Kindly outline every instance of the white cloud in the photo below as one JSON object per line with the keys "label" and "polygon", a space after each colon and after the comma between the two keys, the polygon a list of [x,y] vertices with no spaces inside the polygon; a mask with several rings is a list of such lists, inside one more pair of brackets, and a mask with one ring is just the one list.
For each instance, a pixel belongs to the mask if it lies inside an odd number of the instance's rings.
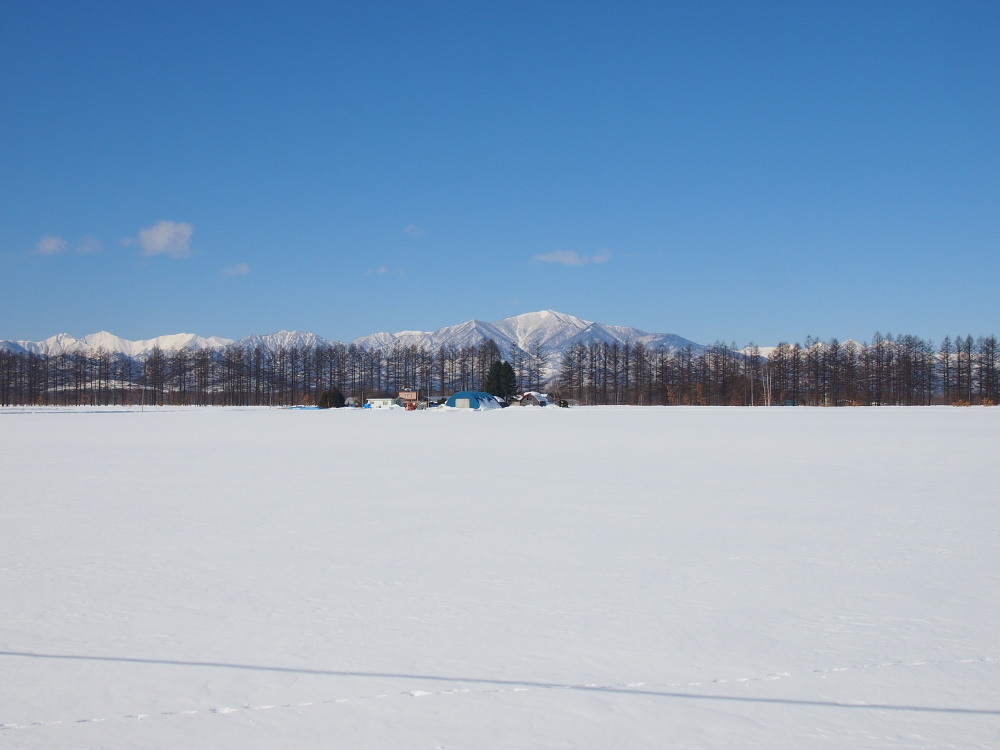
{"label": "white cloud", "polygon": [[602,264],[608,262],[611,258],[611,252],[607,250],[601,250],[593,255],[581,255],[575,251],[558,250],[547,253],[539,254],[534,256],[533,260],[537,262],[550,263],[572,266],[582,266],[592,264]]}
{"label": "white cloud", "polygon": [[128,238],[122,241],[124,245],[129,246],[138,243],[142,249],[141,254],[146,257],[151,257],[157,255],[166,255],[174,259],[182,259],[191,256],[190,243],[194,228],[190,223],[162,220],[148,227],[139,230],[138,238]]}
{"label": "white cloud", "polygon": [[427,232],[422,228],[413,224],[408,224],[403,230],[404,234],[411,238],[417,239],[426,236]]}
{"label": "white cloud", "polygon": [[98,239],[91,236],[86,236],[80,240],[75,249],[75,253],[88,254],[101,251],[103,248],[103,243]]}
{"label": "white cloud", "polygon": [[53,235],[45,235],[35,244],[35,253],[42,255],[51,255],[63,252],[68,248],[68,244],[66,240],[60,237]]}
{"label": "white cloud", "polygon": [[54,235],[44,235],[35,245],[33,253],[41,255],[52,255],[71,252],[79,254],[88,254],[98,252],[103,249],[103,243],[98,239],[89,235],[84,237],[72,247],[68,241],[61,237]]}
{"label": "white cloud", "polygon": [[245,262],[241,262],[221,269],[221,273],[226,276],[237,276],[249,274],[250,270],[249,264]]}
{"label": "white cloud", "polygon": [[401,269],[390,269],[385,266],[380,266],[374,269],[370,269],[366,270],[365,275],[376,275],[380,276],[389,275],[403,275],[404,271]]}

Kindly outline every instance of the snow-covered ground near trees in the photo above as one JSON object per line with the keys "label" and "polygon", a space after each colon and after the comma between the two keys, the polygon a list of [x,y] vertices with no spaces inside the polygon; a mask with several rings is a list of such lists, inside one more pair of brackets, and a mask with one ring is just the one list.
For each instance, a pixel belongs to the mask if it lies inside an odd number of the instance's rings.
{"label": "snow-covered ground near trees", "polygon": [[510,409],[495,412],[221,409],[0,409],[0,747],[21,748],[765,748],[995,748],[1000,746],[1000,409],[972,408],[610,408]]}

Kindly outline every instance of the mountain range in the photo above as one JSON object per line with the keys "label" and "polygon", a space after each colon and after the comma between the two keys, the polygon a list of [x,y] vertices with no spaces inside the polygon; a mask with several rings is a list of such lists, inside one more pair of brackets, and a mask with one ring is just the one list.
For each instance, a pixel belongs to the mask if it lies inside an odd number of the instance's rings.
{"label": "mountain range", "polygon": [[[604,324],[549,310],[522,314],[493,322],[474,320],[428,332],[410,331],[371,334],[349,342],[365,348],[387,349],[397,345],[437,349],[442,346],[470,346],[493,338],[504,357],[510,358],[513,351],[538,352],[553,370],[563,353],[578,343],[602,342],[641,343],[648,347],[663,346],[671,351],[689,346],[698,353],[706,348],[675,334],[646,332],[633,327]],[[135,359],[143,359],[156,347],[166,351],[179,350],[220,349],[232,344],[248,347],[260,346],[271,351],[283,348],[345,343],[322,338],[311,332],[280,331],[271,334],[251,336],[238,340],[182,333],[135,341],[123,339],[107,332],[93,333],[78,339],[66,333],[61,333],[41,341],[0,341],[0,349],[16,352],[53,355],[101,349]]]}

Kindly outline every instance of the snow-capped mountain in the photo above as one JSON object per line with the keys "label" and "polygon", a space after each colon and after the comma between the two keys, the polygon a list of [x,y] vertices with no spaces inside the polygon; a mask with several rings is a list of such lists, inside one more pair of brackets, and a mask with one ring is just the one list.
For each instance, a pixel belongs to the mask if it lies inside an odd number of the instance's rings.
{"label": "snow-capped mountain", "polygon": [[[690,346],[696,351],[702,351],[704,347],[674,334],[649,333],[632,327],[602,324],[547,310],[523,314],[493,322],[472,320],[430,332],[406,331],[373,334],[356,339],[353,343],[365,348],[388,348],[398,345],[436,349],[442,346],[474,346],[490,338],[496,342],[503,356],[508,358],[517,351],[540,355],[550,369],[554,369],[563,353],[578,343],[600,342],[641,343],[648,347],[662,346],[674,350]],[[0,349],[49,355],[101,349],[135,359],[144,359],[156,347],[165,351],[183,349],[196,350],[205,348],[220,349],[230,344],[251,348],[259,346],[268,351],[341,343],[308,332],[281,331],[271,334],[250,336],[236,341],[230,339],[183,333],[132,342],[103,331],[77,339],[64,332],[39,342],[23,341],[0,341]]]}
{"label": "snow-capped mountain", "polygon": [[464,346],[475,345],[486,339],[494,339],[502,351],[506,352],[515,347],[527,351],[535,346],[541,346],[545,350],[563,349],[569,347],[569,342],[593,324],[576,317],[552,311],[528,313],[494,322],[472,320],[453,326],[442,328],[432,332],[406,331],[395,333],[377,333],[357,339],[354,343],[366,347],[386,347],[398,343],[404,345],[415,345],[435,349],[441,346]]}
{"label": "snow-capped mountain", "polygon": [[253,335],[239,340],[234,343],[244,348],[254,348],[258,346],[267,351],[277,351],[280,347],[285,349],[317,347],[340,343],[335,341],[326,339],[312,333],[283,330],[275,333],[263,335]]}
{"label": "snow-capped mountain", "polygon": [[145,340],[132,341],[121,338],[105,331],[101,331],[78,339],[66,333],[60,333],[39,342],[25,341],[0,341],[0,349],[53,356],[77,352],[90,352],[100,350],[133,358],[144,358],[156,347],[167,352],[184,349],[197,350],[208,348],[221,348],[234,342],[230,339],[215,337],[204,337],[188,333],[167,335]]}
{"label": "snow-capped mountain", "polygon": [[674,334],[649,333],[632,327],[601,324],[558,312],[547,310],[538,312],[527,313],[494,322],[471,320],[455,326],[445,327],[433,332],[403,331],[396,333],[378,333],[357,339],[354,343],[367,348],[386,348],[396,344],[417,346],[433,349],[443,346],[464,346],[475,345],[487,339],[494,339],[504,356],[508,357],[515,348],[527,353],[538,351],[546,361],[553,363],[568,349],[579,343],[599,342],[640,343],[648,347],[664,346],[670,350],[681,349],[689,345],[696,351],[702,351],[704,347]]}

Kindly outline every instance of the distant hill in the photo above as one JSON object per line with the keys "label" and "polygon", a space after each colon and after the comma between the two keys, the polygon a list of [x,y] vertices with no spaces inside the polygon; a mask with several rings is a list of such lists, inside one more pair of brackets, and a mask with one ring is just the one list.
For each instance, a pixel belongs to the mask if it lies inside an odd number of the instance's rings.
{"label": "distant hill", "polygon": [[205,348],[221,348],[233,342],[229,339],[214,337],[205,338],[195,334],[183,333],[161,336],[151,339],[134,341],[126,340],[107,332],[103,331],[77,339],[66,333],[57,334],[42,341],[0,341],[0,349],[53,356],[81,351],[86,352],[102,350],[132,358],[144,358],[155,348],[172,351],[181,349],[198,350]]}
{"label": "distant hill", "polygon": [[396,333],[377,333],[357,339],[354,343],[366,347],[386,348],[398,344],[436,349],[442,346],[463,346],[476,345],[489,338],[495,341],[504,357],[510,358],[515,349],[525,353],[538,352],[546,363],[548,372],[554,372],[563,353],[578,343],[600,342],[641,343],[648,347],[663,346],[669,350],[676,350],[691,346],[696,353],[706,348],[675,334],[663,333],[649,333],[632,327],[611,325],[593,322],[562,313],[547,310],[527,313],[493,322],[473,320],[431,332],[403,331]]}
{"label": "distant hill", "polygon": [[[698,353],[706,348],[675,334],[646,332],[632,327],[604,324],[549,310],[523,314],[493,322],[474,320],[428,332],[408,331],[375,333],[356,339],[353,343],[365,348],[387,349],[397,345],[437,349],[441,347],[477,345],[486,339],[494,339],[504,357],[509,358],[516,352],[540,354],[549,373],[554,372],[563,353],[576,344],[595,342],[641,343],[650,348],[662,346],[671,351],[689,346]],[[167,351],[182,349],[197,350],[205,348],[220,349],[232,344],[248,347],[260,346],[269,351],[285,348],[317,346],[342,343],[304,332],[280,331],[276,333],[246,337],[237,341],[216,337],[206,337],[185,333],[161,336],[146,340],[130,341],[102,331],[78,339],[64,332],[41,341],[0,341],[0,349],[49,355],[102,350],[136,359],[146,358],[155,347]]]}

